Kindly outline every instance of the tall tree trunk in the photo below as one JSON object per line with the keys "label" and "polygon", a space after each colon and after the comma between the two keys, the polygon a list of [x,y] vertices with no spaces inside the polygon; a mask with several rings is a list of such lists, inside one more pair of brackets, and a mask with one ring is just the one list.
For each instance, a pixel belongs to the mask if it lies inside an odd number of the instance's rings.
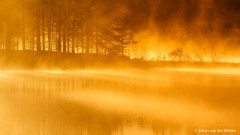
{"label": "tall tree trunk", "polygon": [[93,49],[94,41],[94,27],[91,23],[91,40],[90,53],[93,53]]}
{"label": "tall tree trunk", "polygon": [[25,49],[25,43],[26,39],[25,34],[25,16],[24,15],[25,11],[24,8],[25,10],[24,4],[24,0],[22,0],[22,17],[21,15],[22,21],[22,46],[24,51]]}
{"label": "tall tree trunk", "polygon": [[[32,24],[31,33],[31,39],[30,46],[30,50],[34,50],[35,42],[34,43],[35,39],[35,25],[33,20]],[[32,19],[35,20],[35,19],[36,18]]]}
{"label": "tall tree trunk", "polygon": [[62,48],[61,50],[62,45],[61,47],[62,41],[61,40],[62,36],[61,32],[62,34],[62,23],[61,14],[59,19],[58,26],[58,37],[57,50],[59,52],[61,52]]}
{"label": "tall tree trunk", "polygon": [[62,39],[61,34],[61,24],[61,23],[57,25],[59,25],[58,28],[58,37],[57,50],[59,52],[61,52],[61,37]]}
{"label": "tall tree trunk", "polygon": [[22,25],[23,29],[22,42],[23,50],[27,49],[26,48],[26,40],[25,27],[25,23],[23,21],[23,27]]}
{"label": "tall tree trunk", "polygon": [[84,21],[82,15],[81,18],[81,43],[82,49],[82,53],[84,53]]}
{"label": "tall tree trunk", "polygon": [[123,27],[123,21],[120,23],[122,23],[121,26],[121,49],[122,57],[124,54],[124,27],[123,29],[124,25]]}
{"label": "tall tree trunk", "polygon": [[41,37],[40,30],[41,29],[40,22],[40,4],[35,5],[37,6],[37,10],[36,25],[36,29],[37,43],[37,51],[41,51],[41,42],[40,39],[41,41],[40,35]]}
{"label": "tall tree trunk", "polygon": [[72,29],[72,53],[75,53],[75,24],[73,19],[72,26],[73,24]]}
{"label": "tall tree trunk", "polygon": [[88,23],[86,25],[86,52],[84,53],[88,54],[89,53],[89,49],[90,35],[90,27]]}
{"label": "tall tree trunk", "polygon": [[67,18],[67,51],[69,54],[70,50],[70,32],[68,31],[70,30],[69,26],[70,28],[69,23],[69,15]]}
{"label": "tall tree trunk", "polygon": [[43,2],[42,7],[42,50],[45,51],[45,6]]}
{"label": "tall tree trunk", "polygon": [[96,54],[100,53],[99,52],[99,33],[97,28],[96,33]]}
{"label": "tall tree trunk", "polygon": [[52,51],[51,40],[52,29],[52,25],[51,14],[48,21],[48,27],[47,25],[48,29],[47,27],[48,31],[47,29],[48,41],[48,51]]}
{"label": "tall tree trunk", "polygon": [[6,28],[6,44],[5,42],[6,47],[5,47],[7,51],[10,50],[11,50],[12,43],[11,38],[12,38],[11,35],[10,30],[10,26],[9,25],[11,24],[7,23]]}
{"label": "tall tree trunk", "polygon": [[[68,32],[66,31],[66,20],[65,19],[67,19],[65,17],[63,18],[63,53],[66,53],[66,42],[68,42],[66,41],[66,32]],[[65,15],[64,15],[65,16]]]}

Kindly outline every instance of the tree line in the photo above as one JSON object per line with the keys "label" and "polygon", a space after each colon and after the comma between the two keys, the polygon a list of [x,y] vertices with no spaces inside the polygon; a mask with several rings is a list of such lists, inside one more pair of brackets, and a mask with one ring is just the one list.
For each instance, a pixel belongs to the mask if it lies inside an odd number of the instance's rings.
{"label": "tree line", "polygon": [[4,19],[0,23],[0,50],[20,50],[43,51],[67,53],[84,53],[88,54],[92,53],[99,54],[105,54],[126,55],[130,44],[135,44],[134,35],[134,27],[131,21],[131,18],[123,13],[113,17],[106,17],[109,19],[101,19],[103,16],[98,16],[87,9],[89,8],[81,9],[82,1],[74,0],[13,0],[12,5],[14,8],[10,9],[9,13],[0,13],[0,17]]}
{"label": "tree line", "polygon": [[176,48],[170,51],[171,52],[167,54],[169,55],[164,55],[157,58],[157,60],[162,61],[167,61],[184,62],[221,62],[221,58],[219,54],[213,49],[209,52],[211,53],[201,50],[193,50],[189,52],[185,51],[183,48],[179,47]]}

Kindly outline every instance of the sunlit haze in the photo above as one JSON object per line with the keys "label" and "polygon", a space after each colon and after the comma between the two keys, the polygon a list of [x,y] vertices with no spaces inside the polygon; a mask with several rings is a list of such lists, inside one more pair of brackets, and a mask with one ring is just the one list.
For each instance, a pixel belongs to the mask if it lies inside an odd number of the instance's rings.
{"label": "sunlit haze", "polygon": [[240,135],[240,16],[240,0],[0,0],[0,135]]}

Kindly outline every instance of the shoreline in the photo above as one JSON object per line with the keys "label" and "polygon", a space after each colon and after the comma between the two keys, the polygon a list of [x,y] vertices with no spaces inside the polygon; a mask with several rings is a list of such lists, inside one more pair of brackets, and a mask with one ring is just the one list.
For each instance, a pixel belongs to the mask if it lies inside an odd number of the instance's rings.
{"label": "shoreline", "polygon": [[140,69],[163,68],[240,68],[240,63],[215,62],[188,62],[166,61],[147,61],[140,59],[131,59],[125,56],[106,55],[94,54],[72,54],[68,53],[48,52],[24,51],[0,51],[0,70],[46,70],[44,69],[51,70],[66,70],[89,69],[103,69],[107,68],[114,69],[126,69],[130,68],[135,69],[133,68]]}

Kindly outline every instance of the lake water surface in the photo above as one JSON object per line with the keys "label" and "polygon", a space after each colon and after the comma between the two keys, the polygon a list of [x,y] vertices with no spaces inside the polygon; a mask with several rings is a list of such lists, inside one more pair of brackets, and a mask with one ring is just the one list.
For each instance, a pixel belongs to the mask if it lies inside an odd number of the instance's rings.
{"label": "lake water surface", "polygon": [[209,132],[218,132],[218,134],[240,134],[240,71],[236,69],[153,69],[149,70],[91,70],[69,71],[0,71],[0,135],[184,135],[215,134]]}

